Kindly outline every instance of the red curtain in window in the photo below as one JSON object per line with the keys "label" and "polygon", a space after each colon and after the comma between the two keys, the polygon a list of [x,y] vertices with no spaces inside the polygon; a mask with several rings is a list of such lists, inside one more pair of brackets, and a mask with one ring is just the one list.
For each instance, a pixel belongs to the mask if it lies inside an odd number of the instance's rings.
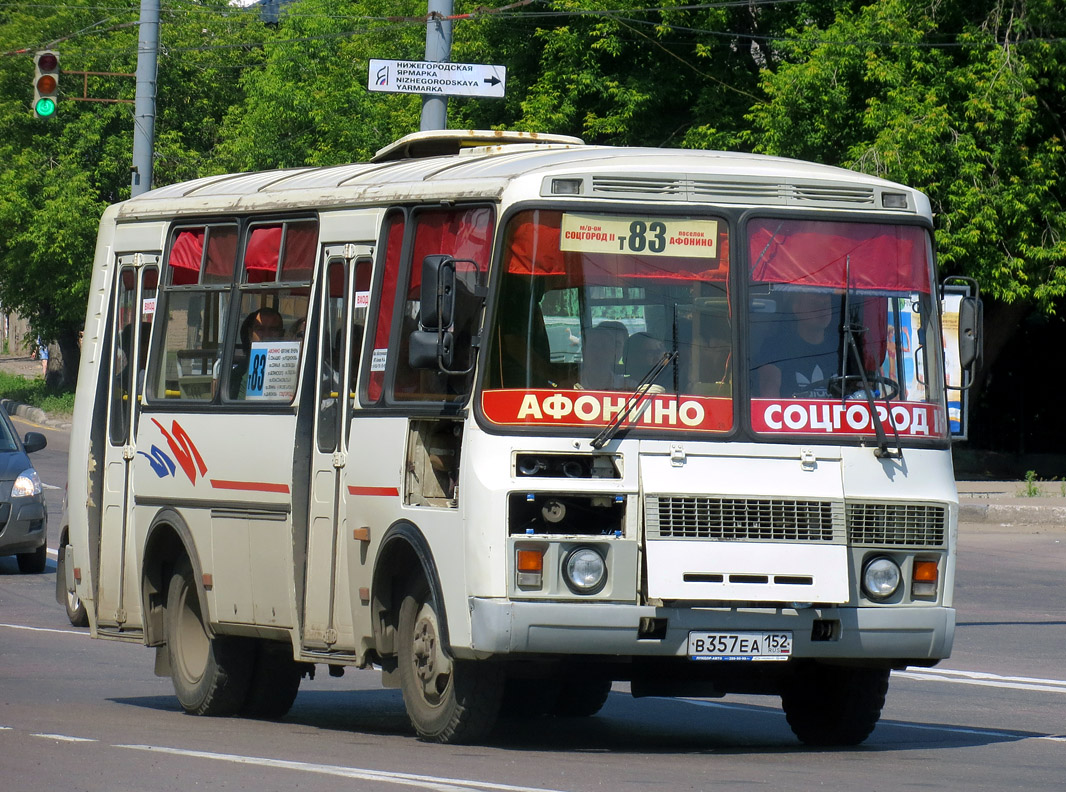
{"label": "red curtain in window", "polygon": [[749,247],[752,281],[799,284],[837,289],[843,288],[930,292],[930,275],[926,252],[925,230],[915,226],[799,220],[761,219],[749,223]]}
{"label": "red curtain in window", "polygon": [[202,279],[202,283],[231,283],[234,276],[234,266],[236,261],[237,243],[237,230],[235,226],[213,226],[208,228],[208,245],[206,266]]}
{"label": "red curtain in window", "polygon": [[172,246],[168,262],[170,273],[170,283],[174,285],[187,285],[199,283],[199,273],[202,263],[205,232],[204,228],[181,230],[177,235]]}
{"label": "red curtain in window", "polygon": [[282,281],[311,281],[316,259],[318,232],[317,223],[292,223],[287,226],[285,237],[285,248],[282,263]]}
{"label": "red curtain in window", "polygon": [[[416,299],[420,292],[422,262],[426,255],[447,254],[458,260],[471,260],[476,262],[481,273],[486,273],[491,249],[494,217],[492,208],[483,207],[474,209],[423,211],[417,215],[408,291],[409,299]],[[458,272],[469,271],[470,267],[459,264]]]}
{"label": "red curtain in window", "polygon": [[275,226],[258,226],[253,228],[248,240],[244,258],[245,282],[250,283],[275,282],[279,263],[282,235],[282,225]]}

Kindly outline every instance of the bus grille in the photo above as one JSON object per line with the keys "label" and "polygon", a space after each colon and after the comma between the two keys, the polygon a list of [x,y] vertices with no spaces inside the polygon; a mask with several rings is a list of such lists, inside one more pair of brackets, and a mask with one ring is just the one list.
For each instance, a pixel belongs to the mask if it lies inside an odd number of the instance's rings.
{"label": "bus grille", "polygon": [[848,502],[846,509],[849,544],[855,545],[943,547],[945,543],[946,509],[938,505],[895,503],[864,503]]}
{"label": "bus grille", "polygon": [[784,541],[826,543],[843,542],[843,522],[840,504],[827,501],[667,496],[649,496],[646,500],[646,525],[649,538],[674,539],[701,539],[725,541]]}

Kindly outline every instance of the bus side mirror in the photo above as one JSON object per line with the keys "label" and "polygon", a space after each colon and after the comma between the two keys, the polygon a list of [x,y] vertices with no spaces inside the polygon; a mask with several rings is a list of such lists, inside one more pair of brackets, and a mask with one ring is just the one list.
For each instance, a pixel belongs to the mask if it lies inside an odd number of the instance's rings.
{"label": "bus side mirror", "polygon": [[437,370],[440,366],[445,370],[450,370],[454,355],[454,335],[449,331],[439,331],[417,330],[411,333],[409,339],[409,350],[408,361],[411,368],[418,369],[430,369]]}
{"label": "bus side mirror", "polygon": [[982,345],[983,305],[978,296],[967,296],[962,299],[959,308],[959,354],[961,367],[965,371],[970,371],[981,357]]}
{"label": "bus side mirror", "polygon": [[[449,375],[466,375],[474,369],[473,358],[468,366],[457,370],[452,368],[456,352],[456,335],[458,331],[464,344],[473,332],[467,325],[477,317],[478,307],[484,303],[485,288],[476,282],[472,287],[457,283],[456,268],[457,262],[453,257],[439,254],[426,256],[423,261],[419,316],[419,328],[410,334],[408,360],[411,368],[434,369]],[[480,273],[475,261],[461,260],[474,273]],[[470,346],[477,347],[478,339],[470,338]],[[459,301],[460,291],[466,296]]]}
{"label": "bus side mirror", "polygon": [[422,329],[428,331],[446,330],[450,328],[453,322],[456,280],[455,271],[455,261],[452,257],[444,255],[429,255],[424,258],[422,270],[420,313],[420,324]]}
{"label": "bus side mirror", "polygon": [[454,335],[451,329],[453,322],[456,283],[455,272],[455,261],[450,255],[427,255],[423,260],[419,312],[419,328],[410,334],[408,360],[411,368],[450,370],[454,355]]}

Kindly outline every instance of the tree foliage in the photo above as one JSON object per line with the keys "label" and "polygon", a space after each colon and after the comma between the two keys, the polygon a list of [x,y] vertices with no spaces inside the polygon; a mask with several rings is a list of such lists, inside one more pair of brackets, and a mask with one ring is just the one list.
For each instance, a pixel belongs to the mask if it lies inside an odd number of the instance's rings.
{"label": "tree foliage", "polygon": [[[59,341],[66,360],[77,360],[76,331],[83,321],[99,217],[108,204],[130,197],[132,155],[133,104],[80,100],[88,78],[88,98],[132,100],[136,91],[133,77],[80,76],[71,72],[134,73],[136,69],[138,2],[121,0],[103,8],[86,0],[70,0],[60,5],[5,5],[0,12],[0,184],[0,303],[20,313],[45,341]],[[199,176],[211,151],[220,139],[221,120],[228,107],[243,98],[233,76],[259,56],[256,51],[265,29],[257,15],[234,9],[221,0],[193,4],[185,3],[164,9],[161,16],[155,163],[156,185]],[[30,109],[34,51],[47,48],[60,52],[61,71],[59,110],[52,119],[35,119]]]}
{"label": "tree foliage", "polygon": [[1028,301],[1049,312],[1066,292],[1066,277],[1061,266],[1066,256],[1066,209],[1063,205],[1063,71],[1066,47],[1053,39],[1063,28],[1053,15],[1055,3],[923,3],[912,0],[882,0],[848,13],[839,13],[829,25],[792,31],[775,68],[763,71],[761,86],[767,101],[754,105],[747,117],[752,125],[737,137],[754,150],[837,164],[916,186],[929,193],[936,215],[939,258],[945,271],[977,277],[988,292],[1005,302]]}

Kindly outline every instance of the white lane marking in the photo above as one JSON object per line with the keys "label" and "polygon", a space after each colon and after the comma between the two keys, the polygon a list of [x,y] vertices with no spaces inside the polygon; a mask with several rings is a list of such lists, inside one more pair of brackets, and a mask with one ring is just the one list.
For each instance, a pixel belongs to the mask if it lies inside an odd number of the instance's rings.
{"label": "white lane marking", "polygon": [[503,792],[561,792],[557,790],[535,787],[517,786],[498,783],[374,770],[352,767],[208,752],[155,746],[128,744],[113,747],[206,759],[212,759],[246,765],[292,770],[348,778],[419,787],[447,792],[468,792],[473,789],[496,790]]}
{"label": "white lane marking", "polygon": [[96,742],[96,739],[90,738],[77,737],[66,735],[47,733],[32,733],[30,736],[66,742]]}
{"label": "white lane marking", "polygon": [[912,667],[915,673],[925,673],[935,675],[957,676],[975,679],[1002,680],[1014,682],[1023,682],[1054,685],[1066,687],[1066,680],[1013,676],[1004,676],[986,672],[979,672],[942,668],[930,668]]}
{"label": "white lane marking", "polygon": [[42,488],[45,489],[53,490],[57,490],[61,489],[59,486],[53,485],[48,484],[44,482],[42,482]]}
{"label": "white lane marking", "polygon": [[57,559],[58,557],[58,549],[47,548],[47,556]]}
{"label": "white lane marking", "polygon": [[894,721],[885,723],[886,726],[931,731],[939,731],[971,735],[1010,738],[1020,741],[1032,739],[1055,742],[1066,742],[1066,736],[1025,734],[1017,732],[1010,732],[987,729],[978,729],[958,727],[901,723]]}
{"label": "white lane marking", "polygon": [[932,681],[990,687],[1004,689],[1033,691],[1066,694],[1066,681],[1061,680],[1006,676],[980,672],[959,671],[947,669],[921,669],[910,671],[893,671],[893,677],[922,681]]}
{"label": "white lane marking", "polygon": [[50,628],[43,628],[4,623],[0,623],[0,628],[5,628],[38,632],[53,633],[68,635],[90,636],[87,631],[69,630]]}

